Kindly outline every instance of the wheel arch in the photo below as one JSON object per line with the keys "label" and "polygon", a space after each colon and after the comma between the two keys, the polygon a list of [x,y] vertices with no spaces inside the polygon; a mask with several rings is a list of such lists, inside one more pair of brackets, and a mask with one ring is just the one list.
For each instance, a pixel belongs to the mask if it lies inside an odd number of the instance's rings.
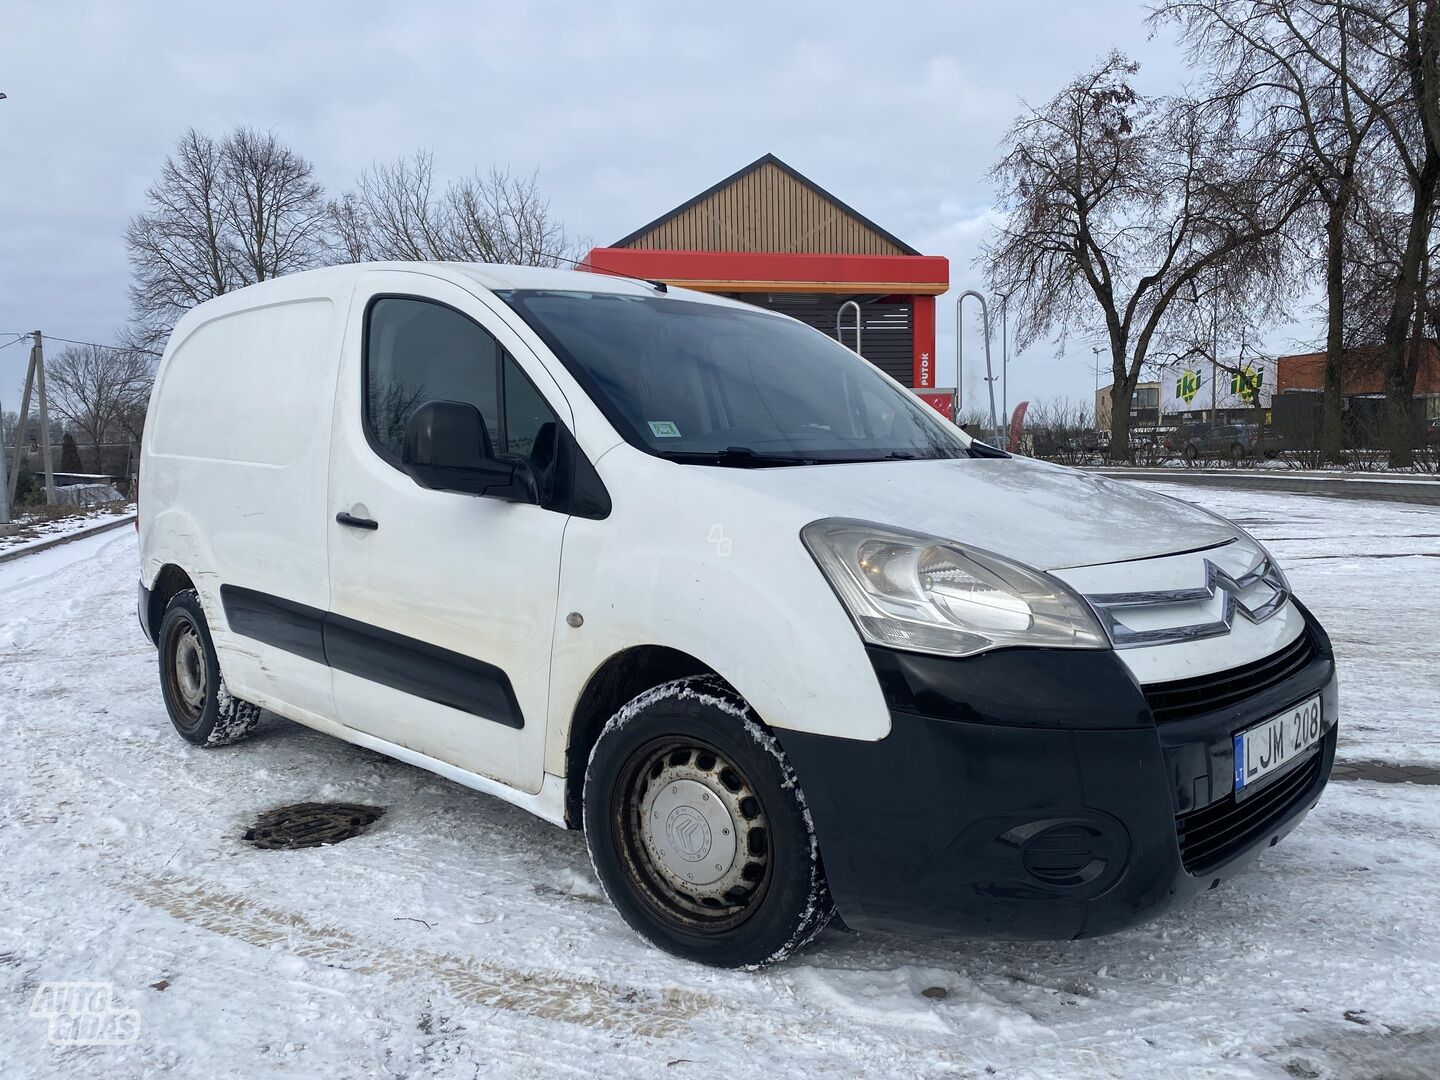
{"label": "wheel arch", "polygon": [[147,620],[146,624],[152,643],[156,643],[156,637],[167,606],[176,594],[187,589],[194,589],[195,585],[188,573],[176,563],[166,563],[159,570],[145,600]]}
{"label": "wheel arch", "polygon": [[581,828],[584,775],[591,751],[604,725],[624,704],[645,691],[668,681],[692,675],[717,674],[708,664],[681,650],[659,645],[639,645],[629,647],[609,657],[591,675],[578,698],[571,720],[566,746],[565,817],[567,828]]}

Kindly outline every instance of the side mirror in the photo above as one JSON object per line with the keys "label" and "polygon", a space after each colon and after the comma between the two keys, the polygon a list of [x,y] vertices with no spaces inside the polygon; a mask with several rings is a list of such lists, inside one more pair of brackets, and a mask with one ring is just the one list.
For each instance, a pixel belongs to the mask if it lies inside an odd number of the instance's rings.
{"label": "side mirror", "polygon": [[508,455],[501,459],[495,455],[488,431],[478,410],[469,403],[437,400],[427,402],[418,407],[407,421],[403,463],[410,475],[424,487],[520,502],[538,503],[538,487],[528,460]]}

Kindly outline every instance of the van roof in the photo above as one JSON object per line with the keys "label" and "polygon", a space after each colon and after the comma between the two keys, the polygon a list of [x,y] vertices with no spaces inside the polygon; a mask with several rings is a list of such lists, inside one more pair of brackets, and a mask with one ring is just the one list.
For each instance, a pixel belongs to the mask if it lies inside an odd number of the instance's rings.
{"label": "van roof", "polygon": [[[643,296],[656,296],[655,289],[643,280],[604,273],[540,267],[457,262],[388,261],[345,264],[291,273],[217,296],[194,307],[178,321],[170,336],[170,344],[177,344],[197,327],[213,319],[269,305],[326,296],[335,297],[365,273],[377,270],[399,271],[450,282],[463,288],[478,285],[490,291],[513,289],[566,291]],[[764,311],[727,297],[674,287],[667,290],[667,296],[694,302]]]}
{"label": "van roof", "polygon": [[[641,295],[654,295],[654,289],[642,280],[614,274],[555,268],[498,264],[457,262],[386,261],[344,264],[289,274],[243,288],[205,302],[202,306],[241,309],[282,299],[298,298],[313,291],[332,291],[370,271],[385,270],[412,272],[464,285],[468,280],[489,290],[534,289]],[[733,306],[739,303],[728,298],[673,287],[670,292],[691,300]]]}

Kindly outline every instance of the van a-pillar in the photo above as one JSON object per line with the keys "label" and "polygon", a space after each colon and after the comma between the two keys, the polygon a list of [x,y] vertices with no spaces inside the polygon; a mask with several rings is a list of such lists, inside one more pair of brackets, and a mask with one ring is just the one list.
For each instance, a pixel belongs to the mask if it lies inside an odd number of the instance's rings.
{"label": "van a-pillar", "polygon": [[[901,383],[916,389],[935,388],[935,298],[949,288],[948,259],[917,251],[769,153],[609,247],[592,248],[581,268],[658,280],[681,287],[722,294],[798,318],[835,338],[841,307],[854,300],[862,314],[862,355]],[[855,309],[846,306],[840,341],[855,348]]]}

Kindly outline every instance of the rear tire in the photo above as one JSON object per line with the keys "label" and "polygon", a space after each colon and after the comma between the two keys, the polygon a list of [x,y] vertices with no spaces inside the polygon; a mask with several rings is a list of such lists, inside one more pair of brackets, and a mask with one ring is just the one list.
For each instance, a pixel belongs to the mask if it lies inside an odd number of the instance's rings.
{"label": "rear tire", "polygon": [[694,676],[663,684],[636,697],[607,722],[590,756],[583,793],[584,826],[592,864],[612,903],[631,928],[658,948],[677,956],[716,967],[753,968],[780,961],[812,940],[832,918],[833,909],[804,797],[780,746],[740,697],[716,676]]}
{"label": "rear tire", "polygon": [[225,686],[204,612],[196,592],[189,588],[178,593],[168,602],[157,636],[161,688],[169,716],[177,732],[190,743],[207,748],[228,745],[244,738],[254,729],[260,717],[261,707],[232,696]]}

